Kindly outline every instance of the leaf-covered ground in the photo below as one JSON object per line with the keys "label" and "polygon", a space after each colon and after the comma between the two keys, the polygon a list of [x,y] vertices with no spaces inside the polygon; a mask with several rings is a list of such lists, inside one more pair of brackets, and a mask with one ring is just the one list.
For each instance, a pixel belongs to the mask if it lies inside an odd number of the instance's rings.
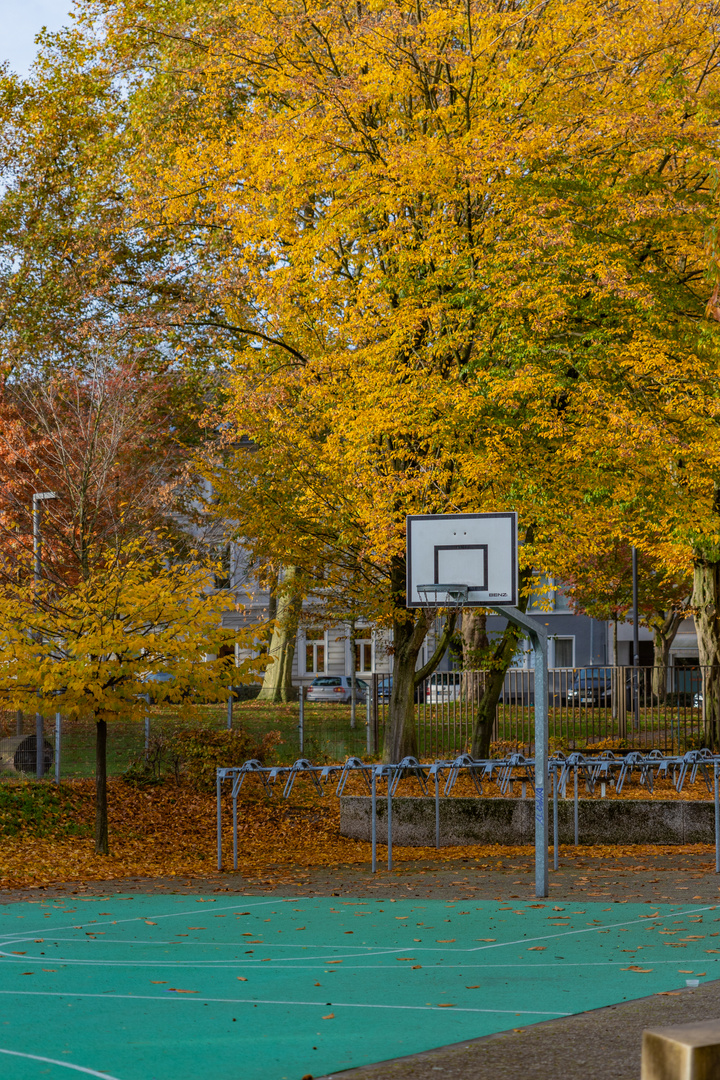
{"label": "leaf-covered ground", "polygon": [[[0,784],[0,889],[16,889],[44,886],[65,881],[205,877],[215,872],[216,832],[215,794],[172,783],[137,788],[119,780],[109,784],[110,856],[96,856],[93,849],[94,784],[80,780],[61,785],[22,783]],[[338,801],[332,796],[320,797],[299,781],[289,801],[269,801],[252,788],[243,789],[239,803],[240,869],[245,881],[268,884],[301,869],[368,866],[371,845],[340,836]],[[394,848],[395,863],[417,863],[425,860],[440,864],[470,860],[481,869],[503,859],[529,857],[532,849],[514,846],[474,845],[463,848]],[[659,850],[652,846],[563,847],[563,860],[579,857],[602,860],[653,857]],[[673,846],[672,857],[695,855],[704,863],[711,861],[710,845]],[[224,807],[226,864],[231,848],[229,798]],[[633,785],[623,793],[623,798],[645,797],[647,793]],[[708,796],[697,784],[682,797]],[[665,799],[671,794],[662,787],[654,796]],[[457,785],[457,795],[464,793],[464,785]]]}

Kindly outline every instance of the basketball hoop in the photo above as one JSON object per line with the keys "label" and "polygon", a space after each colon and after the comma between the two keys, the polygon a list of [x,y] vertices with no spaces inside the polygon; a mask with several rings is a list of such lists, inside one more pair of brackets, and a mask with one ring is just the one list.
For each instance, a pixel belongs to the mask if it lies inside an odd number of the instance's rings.
{"label": "basketball hoop", "polygon": [[417,585],[417,592],[421,600],[423,607],[431,609],[443,608],[460,611],[468,598],[468,586],[464,584],[457,584],[438,583],[434,584]]}

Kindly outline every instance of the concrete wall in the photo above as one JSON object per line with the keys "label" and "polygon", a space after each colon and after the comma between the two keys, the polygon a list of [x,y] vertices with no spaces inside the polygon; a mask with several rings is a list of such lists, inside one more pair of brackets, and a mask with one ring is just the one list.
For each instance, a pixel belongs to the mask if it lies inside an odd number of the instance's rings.
{"label": "concrete wall", "polygon": [[[714,807],[712,802],[579,799],[579,840],[586,844],[657,844],[714,843]],[[440,798],[440,846],[460,846],[468,844],[532,844],[534,840],[534,803],[532,799]],[[435,846],[435,804],[432,798],[396,797],[393,801],[393,843],[408,846]],[[371,801],[369,797],[343,796],[341,800],[341,834],[350,838],[369,841],[371,837]],[[559,800],[560,843],[573,843],[573,800]],[[377,801],[378,841],[384,843],[387,838],[387,799],[380,796]],[[549,803],[550,835],[552,841],[552,802]]]}

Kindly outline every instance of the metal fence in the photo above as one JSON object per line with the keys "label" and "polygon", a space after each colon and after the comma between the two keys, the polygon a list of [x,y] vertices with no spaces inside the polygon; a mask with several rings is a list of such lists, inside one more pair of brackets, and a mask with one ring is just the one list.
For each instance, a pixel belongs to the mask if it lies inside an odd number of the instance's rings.
{"label": "metal fence", "polygon": [[[585,668],[558,668],[549,670],[548,691],[549,735],[553,745],[570,749],[589,744],[622,741],[639,748],[673,750],[699,747],[703,741],[705,670],[699,667],[669,667],[664,680],[657,668],[596,666]],[[415,692],[418,754],[441,756],[469,750],[488,673],[481,671],[438,672],[418,686]],[[511,669],[506,675],[494,719],[491,741],[533,750],[535,710],[534,677],[533,669]],[[389,712],[391,677],[373,676],[373,745],[379,747]]]}
{"label": "metal fence", "polygon": [[[590,668],[550,669],[548,697],[550,747],[571,750],[599,744],[622,742],[633,748],[677,753],[703,745],[705,672],[701,667],[671,668],[660,687],[656,669],[597,666]],[[388,721],[392,676],[373,674],[369,699],[358,701],[355,724],[351,723],[350,706],[297,703],[259,714],[251,706],[235,705],[235,725],[244,727],[260,741],[265,731],[278,730],[281,741],[273,752],[273,762],[287,765],[303,754],[321,762],[340,762],[352,755],[377,756],[382,750],[385,727]],[[95,726],[92,720],[68,720],[57,715],[27,716],[13,712],[0,712],[0,778],[41,777],[58,780],[94,775]],[[438,672],[415,688],[417,754],[430,758],[451,757],[470,750],[487,673],[480,671]],[[531,755],[534,742],[534,671],[514,668],[507,673],[494,718],[492,737],[498,755],[514,748]],[[145,721],[120,721],[108,725],[108,775],[121,775],[133,761],[156,752],[162,740],[199,723],[195,720],[152,709]],[[219,730],[228,726],[228,715],[223,707],[208,709],[202,722],[208,730]]]}

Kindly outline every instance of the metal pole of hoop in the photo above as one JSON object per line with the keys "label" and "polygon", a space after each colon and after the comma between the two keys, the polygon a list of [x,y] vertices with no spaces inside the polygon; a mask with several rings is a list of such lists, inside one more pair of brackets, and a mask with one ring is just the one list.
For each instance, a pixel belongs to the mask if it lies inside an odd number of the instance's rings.
{"label": "metal pole of hoop", "polygon": [[[544,626],[513,606],[482,604],[488,609],[512,622],[527,634],[533,646],[535,661],[535,859],[536,882],[535,891],[537,897],[547,897],[549,892],[549,870],[548,849],[549,841],[548,818],[548,683],[547,632]],[[424,605],[430,608],[447,608],[459,611],[467,601],[469,588],[465,583],[417,585],[417,592]]]}

